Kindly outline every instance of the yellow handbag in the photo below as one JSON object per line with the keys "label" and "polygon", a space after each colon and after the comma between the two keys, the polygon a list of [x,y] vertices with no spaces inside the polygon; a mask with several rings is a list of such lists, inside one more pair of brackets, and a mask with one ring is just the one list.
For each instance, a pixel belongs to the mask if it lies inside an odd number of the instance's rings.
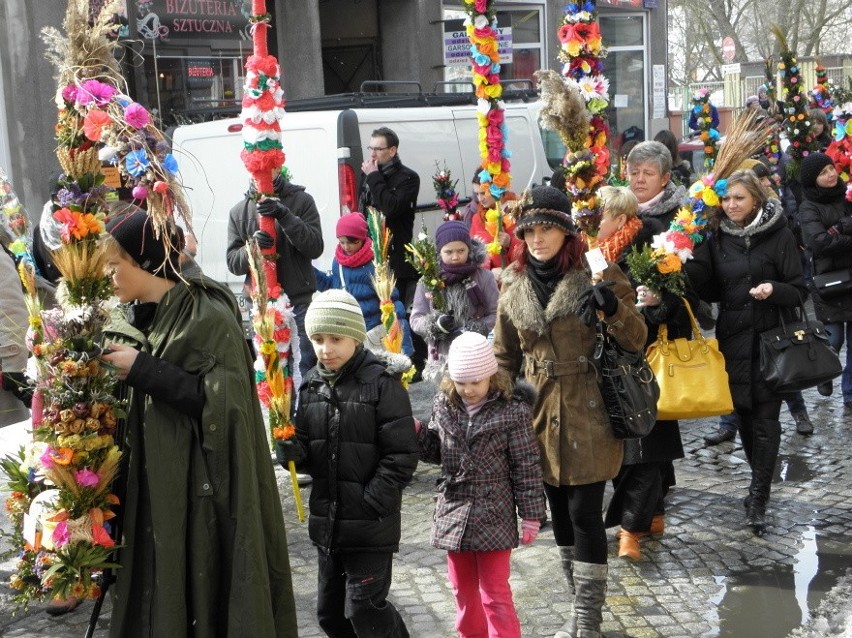
{"label": "yellow handbag", "polygon": [[692,419],[729,414],[734,410],[724,357],[719,350],[717,340],[706,338],[701,334],[697,321],[687,300],[682,299],[690,318],[693,335],[693,339],[681,338],[669,340],[666,324],[659,324],[657,340],[647,348],[646,358],[657,379],[660,390],[657,416],[658,420]]}

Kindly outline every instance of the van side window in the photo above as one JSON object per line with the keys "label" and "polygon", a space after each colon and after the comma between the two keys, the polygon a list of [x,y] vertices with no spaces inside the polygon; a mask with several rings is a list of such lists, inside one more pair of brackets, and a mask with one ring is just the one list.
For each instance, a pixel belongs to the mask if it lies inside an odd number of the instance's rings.
{"label": "van side window", "polygon": [[554,131],[539,127],[541,137],[546,157],[551,169],[555,170],[562,165],[562,161],[567,150],[558,133]]}

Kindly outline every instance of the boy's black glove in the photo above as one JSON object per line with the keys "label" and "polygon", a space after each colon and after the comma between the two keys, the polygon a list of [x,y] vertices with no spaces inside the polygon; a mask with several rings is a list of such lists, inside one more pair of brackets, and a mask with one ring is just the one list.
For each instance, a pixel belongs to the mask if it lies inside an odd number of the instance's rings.
{"label": "boy's black glove", "polygon": [[276,198],[267,198],[260,201],[257,205],[257,211],[261,216],[272,217],[279,221],[283,220],[286,216],[290,214],[290,209],[279,200]]}
{"label": "boy's black glove", "polygon": [[594,314],[596,310],[602,311],[605,316],[611,316],[618,310],[618,299],[611,287],[615,283],[612,281],[602,281],[587,288],[580,296],[581,307],[580,318],[588,325],[593,325],[595,317]]}
{"label": "boy's black glove", "polygon": [[452,313],[447,314],[440,314],[436,321],[436,326],[440,332],[448,335],[452,333],[457,327],[455,319]]}
{"label": "boy's black glove", "polygon": [[276,456],[278,461],[285,469],[289,469],[289,462],[292,461],[295,463],[301,462],[301,456],[298,445],[292,441],[276,441]]}
{"label": "boy's black glove", "polygon": [[0,387],[4,390],[9,391],[28,408],[31,407],[33,391],[26,378],[22,372],[0,372]]}
{"label": "boy's black glove", "polygon": [[275,242],[273,238],[270,234],[265,231],[261,230],[257,230],[251,235],[261,249],[265,249],[272,248]]}

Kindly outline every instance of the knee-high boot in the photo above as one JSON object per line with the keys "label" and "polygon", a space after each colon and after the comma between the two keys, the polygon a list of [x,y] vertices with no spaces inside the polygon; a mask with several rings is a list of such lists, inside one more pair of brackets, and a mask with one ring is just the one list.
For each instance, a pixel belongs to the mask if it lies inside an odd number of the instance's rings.
{"label": "knee-high boot", "polygon": [[569,546],[558,546],[561,563],[568,585],[568,596],[572,605],[569,618],[557,631],[553,638],[575,638],[577,630],[576,627],[576,619],[574,613],[574,604],[575,592],[573,568],[574,548]]}
{"label": "knee-high boot", "polygon": [[772,479],[779,452],[780,440],[780,421],[763,419],[754,421],[754,436],[751,462],[752,478],[749,490],[751,497],[747,511],[747,523],[757,535],[762,535],[766,527],[766,510],[769,499]]}
{"label": "knee-high boot", "polygon": [[608,566],[604,564],[599,564],[574,561],[574,581],[576,592],[575,597],[574,610],[577,626],[577,638],[601,638],[600,628],[602,621],[602,608],[605,601],[606,593]]}

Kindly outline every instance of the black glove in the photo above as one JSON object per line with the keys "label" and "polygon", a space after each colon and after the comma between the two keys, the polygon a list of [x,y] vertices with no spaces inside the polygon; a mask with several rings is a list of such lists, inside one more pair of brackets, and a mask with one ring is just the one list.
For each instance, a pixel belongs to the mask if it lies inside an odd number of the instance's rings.
{"label": "black glove", "polygon": [[274,247],[275,242],[273,238],[270,234],[262,230],[258,230],[253,233],[252,238],[257,242],[258,246],[262,249],[266,249]]}
{"label": "black glove", "polygon": [[581,309],[579,316],[587,325],[593,325],[595,318],[595,310],[601,310],[605,316],[612,316],[618,309],[618,299],[610,287],[615,283],[611,281],[603,281],[589,287],[580,295]]}
{"label": "black glove", "polygon": [[33,391],[26,378],[22,372],[0,372],[0,387],[4,390],[9,391],[28,408],[31,407]]}
{"label": "black glove", "polygon": [[261,216],[272,217],[279,221],[283,220],[286,216],[290,214],[290,209],[286,206],[277,198],[266,198],[257,203],[257,211]]}
{"label": "black glove", "polygon": [[441,332],[448,335],[455,331],[457,325],[454,317],[452,313],[448,314],[440,314],[436,321],[436,327]]}
{"label": "black glove", "polygon": [[302,458],[300,453],[298,444],[293,441],[286,441],[278,440],[276,443],[276,456],[278,461],[285,469],[289,469],[289,462],[292,461],[297,464]]}

